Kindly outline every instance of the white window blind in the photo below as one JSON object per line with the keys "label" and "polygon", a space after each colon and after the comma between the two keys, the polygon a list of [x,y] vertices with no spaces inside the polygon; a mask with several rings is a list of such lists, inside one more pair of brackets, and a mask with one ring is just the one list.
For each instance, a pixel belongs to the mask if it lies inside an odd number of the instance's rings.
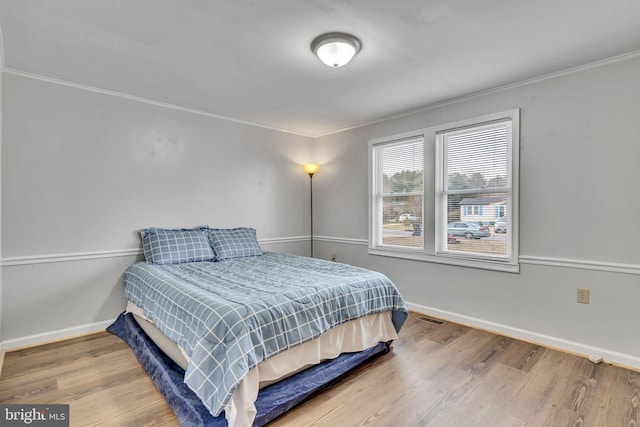
{"label": "white window blind", "polygon": [[447,190],[454,190],[467,189],[482,190],[489,188],[502,188],[507,186],[507,159],[510,130],[509,122],[445,133],[444,132],[445,145]]}
{"label": "white window blind", "polygon": [[438,253],[476,258],[487,258],[501,260],[511,260],[510,227],[507,227],[507,233],[499,235],[495,233],[493,227],[496,220],[506,217],[510,223],[512,193],[510,152],[512,136],[512,128],[510,119],[498,122],[445,131],[438,134],[438,142],[441,147],[442,165],[441,187],[438,192],[439,228]]}
{"label": "white window blind", "polygon": [[373,147],[375,160],[374,177],[374,213],[373,217],[374,227],[374,246],[382,246],[412,249],[423,249],[423,231],[424,163],[424,145],[422,136],[408,139],[377,144]]}

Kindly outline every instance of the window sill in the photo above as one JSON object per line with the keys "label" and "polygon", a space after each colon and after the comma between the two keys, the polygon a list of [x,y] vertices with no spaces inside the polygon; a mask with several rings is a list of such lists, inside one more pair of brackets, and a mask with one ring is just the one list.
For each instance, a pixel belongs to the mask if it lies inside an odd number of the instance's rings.
{"label": "window sill", "polygon": [[415,261],[427,262],[471,268],[475,268],[512,273],[519,273],[519,264],[514,264],[506,262],[484,260],[472,259],[442,255],[438,256],[425,254],[421,252],[412,251],[410,250],[395,249],[368,248],[368,254],[370,255],[391,257]]}

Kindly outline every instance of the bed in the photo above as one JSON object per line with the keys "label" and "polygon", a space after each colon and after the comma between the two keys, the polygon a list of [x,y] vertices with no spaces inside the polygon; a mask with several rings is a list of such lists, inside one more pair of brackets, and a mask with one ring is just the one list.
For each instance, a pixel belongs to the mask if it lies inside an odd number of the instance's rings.
{"label": "bed", "polygon": [[124,273],[125,297],[128,301],[127,310],[163,351],[184,368],[184,381],[213,416],[224,414],[230,426],[248,426],[253,424],[256,413],[255,402],[260,389],[283,380],[325,360],[332,360],[344,353],[362,352],[382,342],[393,341],[407,316],[407,308],[396,287],[382,274],[353,266],[289,254],[263,252],[257,241],[255,230],[250,228],[222,229],[202,227],[195,230],[146,229],[141,232],[146,261],[133,264]]}

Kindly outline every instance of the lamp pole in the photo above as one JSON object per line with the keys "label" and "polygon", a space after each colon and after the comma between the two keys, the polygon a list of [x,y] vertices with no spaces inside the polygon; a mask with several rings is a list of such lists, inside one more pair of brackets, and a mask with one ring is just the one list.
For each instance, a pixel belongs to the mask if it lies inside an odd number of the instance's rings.
{"label": "lamp pole", "polygon": [[304,164],[302,167],[305,172],[309,175],[310,181],[310,227],[311,255],[312,259],[314,257],[313,224],[313,177],[315,173],[319,170],[320,166],[317,164]]}
{"label": "lamp pole", "polygon": [[314,255],[314,243],[313,236],[314,238],[313,221],[313,173],[309,173],[310,181],[310,232],[311,252],[311,256],[313,259]]}

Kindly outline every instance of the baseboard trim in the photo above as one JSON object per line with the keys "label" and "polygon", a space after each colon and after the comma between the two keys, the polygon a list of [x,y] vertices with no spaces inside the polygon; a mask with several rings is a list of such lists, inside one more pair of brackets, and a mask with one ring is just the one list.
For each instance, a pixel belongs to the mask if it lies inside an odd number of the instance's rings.
{"label": "baseboard trim", "polygon": [[43,333],[3,341],[1,344],[3,351],[8,352],[41,345],[95,333],[103,331],[116,320],[114,319],[97,322]]}
{"label": "baseboard trim", "polygon": [[530,331],[480,319],[444,310],[412,303],[407,303],[408,308],[412,311],[457,323],[477,329],[484,330],[524,341],[536,344],[582,357],[587,358],[592,355],[597,355],[602,357],[604,362],[636,371],[640,371],[640,357],[613,351]]}
{"label": "baseboard trim", "polygon": [[[609,350],[555,337],[480,319],[444,310],[408,302],[407,306],[412,311],[468,326],[551,348],[586,358],[592,355],[600,355],[606,363],[608,363],[640,372],[640,357],[630,355]],[[0,343],[0,375],[2,371],[2,366],[5,352],[14,351],[104,331],[115,319],[98,322],[4,341]]]}

